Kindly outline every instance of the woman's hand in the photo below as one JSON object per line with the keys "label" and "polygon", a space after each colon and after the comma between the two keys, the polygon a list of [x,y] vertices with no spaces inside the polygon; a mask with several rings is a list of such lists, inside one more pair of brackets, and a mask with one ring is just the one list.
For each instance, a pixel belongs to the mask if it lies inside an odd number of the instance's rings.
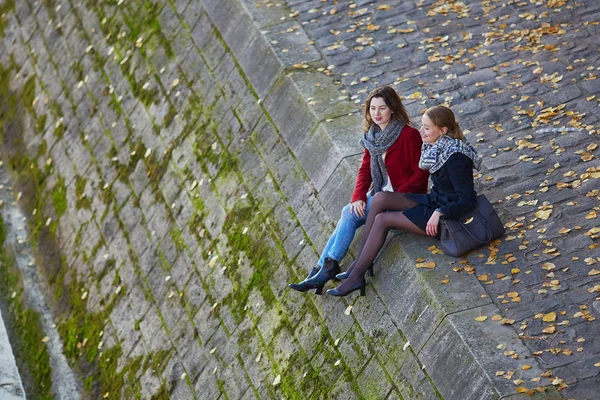
{"label": "woman's hand", "polygon": [[357,216],[364,217],[365,215],[365,207],[366,203],[365,202],[361,200],[357,200],[357,201],[351,203],[351,207],[350,210],[352,214]]}
{"label": "woman's hand", "polygon": [[432,236],[436,236],[438,232],[438,226],[441,215],[441,213],[440,212],[436,210],[432,215],[428,221],[426,228],[426,231],[427,235]]}

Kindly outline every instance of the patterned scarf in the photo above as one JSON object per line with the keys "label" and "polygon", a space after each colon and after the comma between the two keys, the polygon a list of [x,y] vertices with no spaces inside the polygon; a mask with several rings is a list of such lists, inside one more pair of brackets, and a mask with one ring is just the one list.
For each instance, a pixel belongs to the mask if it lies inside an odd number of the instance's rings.
{"label": "patterned scarf", "polygon": [[424,142],[422,146],[422,152],[419,164],[419,168],[426,170],[433,174],[442,167],[447,160],[455,153],[461,153],[470,158],[473,162],[475,169],[479,170],[481,163],[481,159],[478,155],[476,150],[470,143],[465,140],[455,139],[445,135],[443,135],[433,144],[431,144]]}
{"label": "patterned scarf", "polygon": [[359,142],[370,154],[370,168],[373,184],[373,188],[370,193],[373,195],[383,189],[387,184],[389,178],[384,164],[383,155],[388,149],[398,138],[405,125],[403,122],[396,120],[391,120],[382,132],[377,124],[371,124],[369,130]]}

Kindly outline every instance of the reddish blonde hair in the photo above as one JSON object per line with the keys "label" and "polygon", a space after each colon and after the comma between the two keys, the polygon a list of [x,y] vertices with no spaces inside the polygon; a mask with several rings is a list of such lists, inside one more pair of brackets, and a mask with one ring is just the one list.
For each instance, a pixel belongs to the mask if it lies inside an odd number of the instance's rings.
{"label": "reddish blonde hair", "polygon": [[464,140],[464,136],[462,131],[459,126],[458,122],[456,121],[454,113],[447,107],[440,105],[429,108],[425,111],[425,115],[427,115],[433,124],[440,129],[444,127],[448,129],[447,135],[455,139]]}

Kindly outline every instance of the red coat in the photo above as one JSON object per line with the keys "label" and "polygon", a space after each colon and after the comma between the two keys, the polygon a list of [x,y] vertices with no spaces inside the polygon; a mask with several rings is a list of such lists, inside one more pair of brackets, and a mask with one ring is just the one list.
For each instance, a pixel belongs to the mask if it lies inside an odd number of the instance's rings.
{"label": "red coat", "polygon": [[[384,162],[392,187],[395,192],[411,193],[426,193],[429,175],[428,171],[420,169],[418,165],[420,159],[421,153],[422,140],[418,131],[414,128],[406,125],[398,139],[387,150]],[[366,201],[368,191],[372,182],[372,178],[370,170],[370,154],[366,149],[359,169],[355,187],[351,202],[359,200]]]}

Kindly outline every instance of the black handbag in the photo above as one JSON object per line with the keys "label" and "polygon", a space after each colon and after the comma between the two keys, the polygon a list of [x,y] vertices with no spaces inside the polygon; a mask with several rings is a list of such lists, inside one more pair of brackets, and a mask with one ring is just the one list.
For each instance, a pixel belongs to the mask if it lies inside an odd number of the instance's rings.
{"label": "black handbag", "polygon": [[440,220],[440,235],[441,249],[445,254],[456,257],[472,251],[480,246],[488,243],[504,234],[505,229],[496,212],[487,198],[482,194],[477,197],[477,204],[474,210],[464,215],[458,220],[447,219],[442,217]]}

